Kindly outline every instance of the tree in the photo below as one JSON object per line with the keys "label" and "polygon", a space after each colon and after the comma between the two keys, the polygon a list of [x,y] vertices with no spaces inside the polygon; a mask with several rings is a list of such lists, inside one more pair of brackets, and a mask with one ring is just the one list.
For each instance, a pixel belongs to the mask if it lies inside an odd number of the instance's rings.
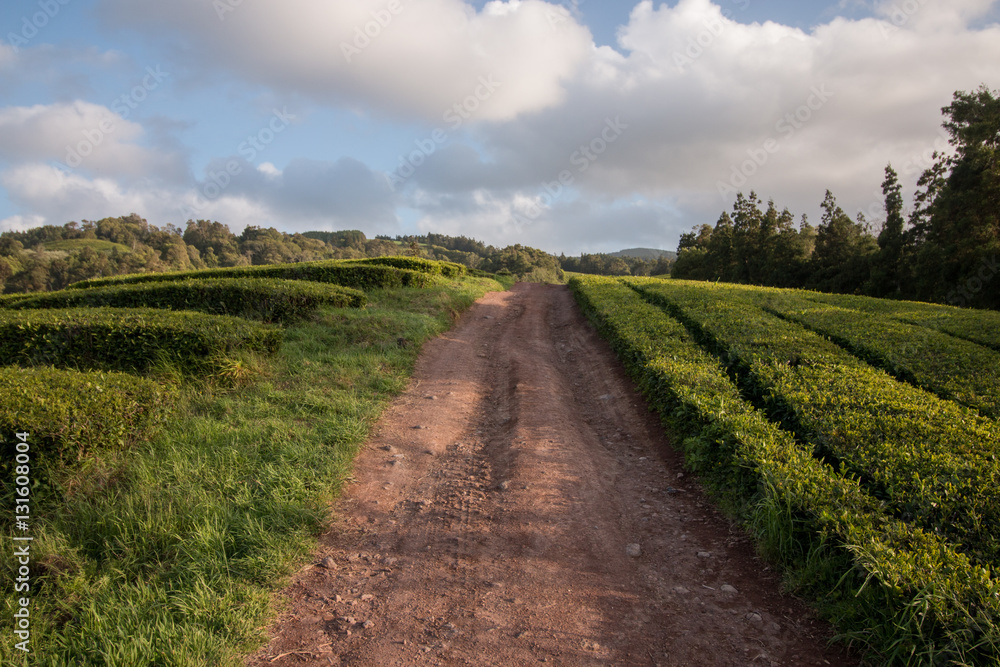
{"label": "tree", "polygon": [[882,186],[885,203],[886,218],[877,239],[879,250],[873,261],[872,280],[865,292],[875,296],[889,296],[899,298],[903,294],[904,256],[904,248],[907,242],[903,212],[903,199],[897,173],[890,164],[885,167],[885,176]]}
{"label": "tree", "polygon": [[941,110],[947,118],[943,125],[949,134],[954,155],[937,155],[934,165],[923,174],[919,183],[923,190],[917,194],[917,208],[914,219],[917,239],[927,246],[920,251],[918,271],[925,278],[918,287],[922,297],[955,302],[954,294],[961,293],[961,304],[1000,308],[1000,289],[983,289],[984,274],[991,281],[996,274],[996,260],[1000,252],[1000,94],[982,86],[975,93],[956,92],[951,104]]}
{"label": "tree", "polygon": [[853,222],[837,203],[832,193],[827,189],[822,206],[824,213],[820,225],[817,230],[816,243],[813,255],[813,273],[810,279],[811,286],[824,291],[843,292],[857,292],[869,280],[871,255],[877,250],[877,243],[861,224]]}

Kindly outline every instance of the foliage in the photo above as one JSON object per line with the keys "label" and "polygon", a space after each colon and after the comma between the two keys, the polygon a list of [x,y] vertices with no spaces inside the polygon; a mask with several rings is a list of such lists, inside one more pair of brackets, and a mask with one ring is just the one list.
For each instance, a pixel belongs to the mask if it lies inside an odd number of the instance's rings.
{"label": "foliage", "polygon": [[163,423],[176,398],[176,390],[146,379],[120,373],[80,372],[50,368],[0,367],[0,467],[8,480],[6,466],[14,460],[14,433],[30,432],[32,457],[42,456],[50,466],[64,459],[79,460],[85,453],[127,447],[149,438],[154,430]]}
{"label": "foliage", "polygon": [[786,286],[796,284],[804,279],[810,272],[810,261],[817,238],[817,231],[803,218],[797,230],[793,225],[793,215],[786,209],[779,212],[773,201],[769,201],[765,212],[760,210],[760,201],[752,191],[749,197],[738,195],[731,215],[724,212],[714,227],[703,225],[691,233],[682,235],[676,264],[671,275],[677,278]]}
{"label": "foliage", "polygon": [[[500,289],[494,281],[468,278],[426,288],[374,291],[367,309],[323,308],[321,319],[296,323],[286,330],[286,341],[278,354],[266,360],[268,379],[231,392],[214,386],[184,385],[169,420],[160,433],[142,440],[108,465],[103,458],[75,471],[59,489],[39,489],[34,496],[35,521],[32,530],[32,665],[243,665],[246,656],[267,641],[265,630],[278,612],[274,590],[315,553],[317,537],[329,522],[329,505],[351,474],[352,460],[391,398],[404,389],[423,342],[449,328],[455,316],[485,292]],[[0,664],[25,665],[10,641],[0,643]],[[16,559],[0,560],[0,580],[12,580]],[[0,609],[10,610],[16,595],[8,585],[0,593]],[[11,636],[12,613],[0,613],[0,633]]]}
{"label": "foliage", "polygon": [[683,438],[686,462],[729,499],[749,525],[755,527],[763,544],[771,544],[770,555],[800,574],[800,585],[820,602],[822,609],[837,623],[845,635],[863,645],[878,664],[995,664],[1000,641],[998,587],[988,568],[978,567],[935,535],[888,516],[883,502],[866,493],[856,480],[817,459],[792,436],[743,399],[719,360],[699,347],[691,330],[619,283],[608,279],[574,277],[570,282],[580,304],[611,345],[666,423]]}
{"label": "foliage", "polygon": [[939,331],[880,316],[867,312],[818,303],[791,291],[750,291],[757,302],[771,312],[800,324],[832,340],[865,361],[886,371],[897,378],[932,392],[945,399],[949,399],[979,410],[983,415],[995,418],[1000,417],[1000,355],[995,351]]}
{"label": "foliage", "polygon": [[22,366],[50,365],[81,370],[116,370],[142,373],[162,364],[173,364],[186,373],[201,374],[208,373],[219,359],[244,351],[272,354],[281,346],[282,334],[280,329],[239,318],[190,312],[175,312],[147,309],[75,308],[76,309],[0,311],[0,358]]}
{"label": "foliage", "polygon": [[809,293],[807,297],[814,301],[831,304],[872,313],[933,329],[1000,351],[1000,313],[989,311],[978,311],[950,306],[906,301],[892,301],[845,295],[833,295]]}
{"label": "foliage", "polygon": [[[608,254],[590,254],[584,253],[577,257],[560,256],[560,264],[562,269],[567,272],[595,275],[622,276],[640,276],[661,275],[670,273],[675,259],[674,253],[644,249],[636,249],[629,251],[624,251]],[[628,255],[630,251],[636,255]]]}
{"label": "foliage", "polygon": [[777,214],[772,204],[761,214],[755,193],[738,195],[731,218],[725,212],[713,228],[704,224],[681,237],[674,277],[782,287],[805,287],[822,291],[930,301],[968,307],[1000,309],[1000,289],[990,285],[1000,273],[1000,94],[983,86],[972,93],[957,91],[950,105],[942,109],[954,152],[934,155],[934,164],[921,175],[908,220],[904,217],[903,199],[897,173],[888,164],[882,186],[886,217],[876,240],[861,213],[852,221],[827,190],[822,224],[814,231],[804,220],[797,234],[789,227],[790,213]]}
{"label": "foliage", "polygon": [[408,287],[426,287],[434,282],[429,274],[386,266],[348,264],[338,260],[211,269],[191,272],[122,275],[85,281],[71,285],[69,289],[83,289],[99,286],[133,284],[181,280],[200,280],[220,278],[268,278],[322,282],[362,290]]}
{"label": "foliage", "polygon": [[649,281],[636,287],[681,320],[740,380],[742,389],[770,416],[816,449],[816,453],[858,475],[867,490],[885,500],[896,516],[946,537],[972,558],[989,567],[1000,563],[1000,543],[992,529],[1000,519],[1000,424],[876,370],[819,335],[764,311],[754,303],[753,290],[734,286],[715,286],[677,281]]}
{"label": "foliage", "polygon": [[460,277],[467,274],[467,267],[458,263],[428,260],[416,257],[390,256],[371,258],[349,261],[348,264],[354,263],[368,265],[382,265],[436,275],[442,275],[449,278]]}
{"label": "foliage", "polygon": [[295,280],[248,278],[222,278],[210,280],[178,280],[92,287],[88,289],[71,289],[46,293],[17,300],[7,306],[12,309],[22,309],[86,307],[151,308],[198,311],[220,315],[229,315],[268,322],[288,323],[311,315],[324,305],[343,307],[363,307],[367,300],[363,292],[338,286]]}

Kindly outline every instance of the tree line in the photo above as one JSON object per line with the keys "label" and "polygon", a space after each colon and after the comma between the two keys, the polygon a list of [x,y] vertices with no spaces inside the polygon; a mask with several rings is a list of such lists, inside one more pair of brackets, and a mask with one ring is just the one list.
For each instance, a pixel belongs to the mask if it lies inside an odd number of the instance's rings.
{"label": "tree line", "polygon": [[1000,181],[1000,94],[983,86],[973,92],[956,92],[950,105],[942,109],[952,152],[934,152],[932,166],[921,175],[908,212],[897,174],[890,163],[885,169],[882,190],[886,217],[877,230],[860,213],[852,220],[828,190],[822,204],[822,220],[815,228],[804,215],[798,223],[786,207],[779,211],[772,200],[765,206],[755,193],[738,195],[731,214],[724,211],[714,226],[703,225],[681,236],[674,278],[731,282],[927,301],[982,308],[1000,309]]}
{"label": "tree line", "polygon": [[564,280],[558,257],[520,244],[499,248],[463,236],[453,237],[437,234],[368,238],[359,230],[318,231],[290,234],[271,228],[248,226],[237,236],[222,222],[190,219],[183,230],[171,224],[160,229],[134,213],[126,216],[37,227],[25,231],[0,233],[0,292],[35,292],[61,289],[76,281],[112,275],[310,261],[328,259],[353,259],[391,255],[409,255],[457,262],[485,272],[514,275],[523,280],[558,282]]}

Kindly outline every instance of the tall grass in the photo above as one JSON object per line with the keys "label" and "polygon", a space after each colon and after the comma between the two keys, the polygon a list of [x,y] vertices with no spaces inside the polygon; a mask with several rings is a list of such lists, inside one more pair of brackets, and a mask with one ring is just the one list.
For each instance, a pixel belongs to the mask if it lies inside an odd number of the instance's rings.
{"label": "tall grass", "polygon": [[[176,415],[158,437],[125,453],[106,453],[84,461],[48,487],[36,489],[32,555],[32,654],[26,657],[13,648],[11,623],[16,594],[5,584],[0,604],[0,665],[235,665],[264,641],[264,629],[275,612],[272,593],[295,564],[308,556],[328,518],[328,506],[349,476],[355,454],[388,402],[405,387],[422,343],[442,331],[481,294],[502,287],[489,279],[464,279],[427,288],[373,291],[367,309],[326,309],[319,320],[288,328],[282,350],[272,360],[248,359],[219,370],[219,376],[186,382]],[[0,559],[0,580],[13,581],[13,558]]]}

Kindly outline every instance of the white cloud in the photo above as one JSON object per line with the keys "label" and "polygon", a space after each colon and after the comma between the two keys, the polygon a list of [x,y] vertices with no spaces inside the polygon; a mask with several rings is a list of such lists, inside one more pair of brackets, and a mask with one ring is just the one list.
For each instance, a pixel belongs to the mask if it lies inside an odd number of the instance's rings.
{"label": "white cloud", "polygon": [[[706,0],[682,0],[673,7],[641,2],[619,34],[625,55],[596,51],[585,70],[567,86],[567,99],[560,107],[533,114],[515,123],[489,125],[478,129],[478,150],[453,146],[434,155],[411,179],[421,187],[451,194],[469,188],[520,189],[531,194],[569,168],[576,187],[591,197],[603,194],[617,199],[636,193],[655,200],[675,202],[687,217],[682,226],[713,221],[733,199],[719,195],[719,182],[760,195],[814,217],[826,188],[831,188],[848,211],[871,208],[886,162],[911,165],[903,183],[911,190],[920,171],[911,167],[940,142],[941,108],[949,103],[955,90],[973,90],[983,83],[998,85],[994,63],[1000,62],[1000,26],[969,30],[956,23],[947,29],[915,20],[887,33],[880,19],[835,19],[808,32],[772,23],[745,25],[726,19],[718,6]],[[597,138],[607,118],[618,118],[629,128],[582,172],[571,157]],[[987,5],[979,2],[975,10],[960,14],[967,22]]]}
{"label": "white cloud", "polygon": [[662,247],[678,220],[676,212],[655,202],[591,199],[570,194],[550,200],[541,192],[516,192],[503,194],[483,188],[469,193],[440,195],[424,192],[415,193],[414,202],[424,214],[417,224],[422,231],[477,237],[496,245],[522,244],[540,248],[557,254],[561,252],[571,255],[587,252],[600,252],[627,247]]}
{"label": "white cloud", "polygon": [[[201,70],[208,64],[232,71],[247,80],[348,107],[364,107],[394,115],[415,115],[439,121],[447,109],[477,95],[489,97],[476,101],[476,119],[503,120],[558,104],[563,98],[563,84],[588,56],[593,45],[588,31],[560,7],[537,0],[490,2],[478,13],[461,0],[357,0],[350,2],[328,2],[324,0],[287,0],[281,3],[207,3],[202,0],[179,0],[168,3],[151,0],[103,0],[102,11],[110,22],[160,35],[172,28],[190,47],[191,63]],[[483,79],[498,84],[484,88]],[[217,14],[219,5],[232,9]]]}
{"label": "white cloud", "polygon": [[213,162],[205,172],[217,176],[189,186],[165,185],[159,181],[140,179],[128,185],[112,178],[91,178],[36,162],[23,164],[0,173],[0,183],[12,203],[27,213],[6,218],[5,223],[12,227],[28,224],[63,224],[69,220],[94,219],[137,212],[154,224],[163,225],[170,223],[181,226],[189,219],[211,219],[225,222],[236,230],[248,225],[274,226],[287,231],[306,231],[312,229],[361,229],[369,233],[400,233],[394,198],[385,175],[370,170],[358,161],[348,159],[326,162],[296,159],[280,170],[268,163],[261,169],[237,158],[238,170],[231,174],[225,171],[228,160]]}
{"label": "white cloud", "polygon": [[[892,160],[909,191],[940,139],[941,110],[956,91],[998,85],[995,63],[1000,61],[1000,27],[985,20],[998,3],[992,0],[881,2],[867,19],[836,18],[808,30],[773,23],[741,24],[731,3],[690,0],[667,3],[639,2],[618,34],[618,49],[596,46],[571,12],[539,0],[490,2],[479,12],[459,0],[398,0],[400,9],[386,18],[390,0],[289,0],[284,3],[222,2],[234,10],[221,16],[204,0],[100,0],[106,19],[162,42],[169,67],[244,80],[256,94],[302,97],[324,104],[442,125],[444,112],[455,107],[482,122],[466,124],[420,166],[398,194],[389,189],[384,175],[352,157],[321,161],[267,155],[280,165],[240,163],[242,171],[215,197],[205,197],[207,182],[195,183],[175,153],[146,149],[144,126],[122,120],[75,175],[38,166],[37,161],[65,159],[66,147],[84,139],[81,133],[114,115],[107,107],[81,102],[0,109],[0,151],[11,164],[0,180],[22,212],[15,225],[40,214],[52,222],[137,211],[160,223],[181,223],[180,206],[201,204],[197,215],[237,225],[265,224],[287,229],[350,227],[389,233],[398,231],[397,208],[415,208],[422,229],[480,237],[494,243],[521,242],[574,252],[630,245],[667,246],[694,223],[713,222],[732,199],[719,195],[719,182],[813,216],[827,187],[850,212],[876,204],[884,165]],[[572,177],[572,187],[529,226],[513,222],[564,172]],[[368,44],[345,56],[342,47],[377,18]],[[609,122],[622,127],[612,142],[606,132]],[[420,124],[413,139],[426,138],[428,128]]]}
{"label": "white cloud", "polygon": [[37,215],[31,215],[25,216],[19,215],[15,215],[0,220],[0,233],[5,232],[21,232],[45,224],[45,220],[43,216]]}
{"label": "white cloud", "polygon": [[138,145],[145,132],[140,124],[125,119],[106,107],[83,101],[70,103],[0,108],[0,153],[9,161],[28,161],[47,160],[57,162],[70,169],[78,169],[101,176],[111,176],[128,179],[136,176],[177,178],[187,172],[180,155]]}
{"label": "white cloud", "polygon": [[12,68],[15,64],[17,59],[17,54],[13,47],[1,41],[0,42],[0,70]]}

